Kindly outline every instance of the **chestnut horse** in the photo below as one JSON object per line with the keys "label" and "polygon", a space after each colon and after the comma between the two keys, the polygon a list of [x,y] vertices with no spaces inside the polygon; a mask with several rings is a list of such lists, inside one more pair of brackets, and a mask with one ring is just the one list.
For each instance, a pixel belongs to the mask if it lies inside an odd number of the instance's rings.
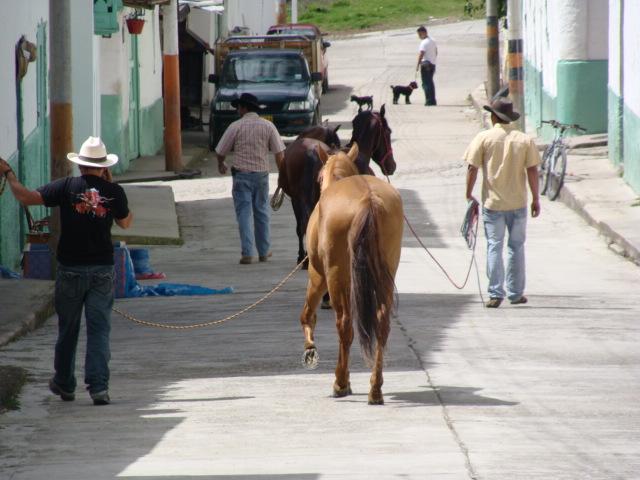
{"label": "chestnut horse", "polygon": [[[317,183],[317,175],[323,165],[318,155],[319,149],[328,152],[340,148],[340,141],[337,135],[338,126],[333,130],[325,126],[317,126],[306,130],[292,143],[285,150],[283,163],[279,165],[278,190],[282,190],[290,197],[296,220],[296,231],[299,242],[297,262],[301,262],[305,257],[304,239],[309,217],[319,199],[319,187]],[[373,174],[369,167],[369,162],[372,157],[379,166],[385,175],[392,175],[396,169],[390,137],[391,131],[385,119],[385,107],[384,104],[379,112],[365,111],[357,114],[352,121],[353,132],[350,144],[357,142],[360,149],[357,165],[360,172]]]}
{"label": "chestnut horse", "polygon": [[321,175],[321,193],[319,201],[310,218],[307,233],[309,258],[308,283],[305,303],[300,317],[305,340],[304,363],[311,368],[317,365],[318,356],[314,340],[317,307],[323,294],[328,290],[335,313],[339,340],[339,353],[333,388],[334,397],[340,397],[351,394],[349,367],[349,353],[354,334],[352,322],[356,324],[363,353],[369,364],[373,363],[368,400],[369,404],[383,404],[382,386],[383,355],[390,329],[390,316],[395,307],[395,275],[399,264],[403,226],[403,207],[399,192],[388,183],[373,176],[359,174],[355,163],[358,157],[358,147],[355,142],[348,154],[340,151],[328,157],[322,149],[318,153],[325,162]]}

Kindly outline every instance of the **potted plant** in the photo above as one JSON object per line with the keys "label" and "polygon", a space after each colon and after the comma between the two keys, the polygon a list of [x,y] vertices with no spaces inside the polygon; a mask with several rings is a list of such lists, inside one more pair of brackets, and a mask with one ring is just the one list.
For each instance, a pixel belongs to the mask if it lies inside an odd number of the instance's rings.
{"label": "potted plant", "polygon": [[136,9],[131,14],[127,15],[126,19],[127,29],[131,35],[137,35],[141,33],[145,22],[144,18],[140,18],[143,14],[142,10]]}

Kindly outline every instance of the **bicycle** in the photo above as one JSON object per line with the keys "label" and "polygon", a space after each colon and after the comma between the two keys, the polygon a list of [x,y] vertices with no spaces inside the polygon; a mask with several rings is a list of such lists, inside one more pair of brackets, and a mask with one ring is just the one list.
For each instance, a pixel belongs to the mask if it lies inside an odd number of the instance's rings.
{"label": "bicycle", "polygon": [[555,133],[553,141],[544,151],[539,171],[539,189],[541,195],[546,195],[552,201],[556,200],[564,183],[567,161],[567,151],[568,147],[564,141],[564,137],[569,130],[575,130],[586,133],[586,129],[576,124],[563,124],[554,120],[543,120],[542,122],[550,125],[555,129]]}

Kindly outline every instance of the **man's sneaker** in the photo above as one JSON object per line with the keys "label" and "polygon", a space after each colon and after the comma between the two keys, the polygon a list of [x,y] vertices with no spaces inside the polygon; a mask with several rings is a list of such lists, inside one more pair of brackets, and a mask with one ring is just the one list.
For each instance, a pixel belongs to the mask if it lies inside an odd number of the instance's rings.
{"label": "man's sneaker", "polygon": [[272,257],[272,253],[270,250],[266,255],[262,256],[259,256],[259,261],[262,262],[267,262],[270,257]]}
{"label": "man's sneaker", "polygon": [[501,305],[502,301],[502,298],[490,298],[490,300],[484,305],[488,308],[497,308]]}
{"label": "man's sneaker", "polygon": [[515,305],[522,304],[526,304],[528,301],[527,297],[523,295],[516,299],[510,301],[511,304]]}
{"label": "man's sneaker", "polygon": [[253,257],[249,256],[242,256],[239,262],[239,263],[245,265],[254,263],[253,262]]}
{"label": "man's sneaker", "polygon": [[93,401],[94,405],[106,405],[110,404],[110,398],[108,392],[108,390],[104,390],[96,393],[91,393],[90,395]]}
{"label": "man's sneaker", "polygon": [[63,401],[71,401],[75,400],[75,394],[72,392],[68,392],[64,390],[55,382],[53,378],[49,380],[49,388],[52,393],[56,395],[60,396]]}

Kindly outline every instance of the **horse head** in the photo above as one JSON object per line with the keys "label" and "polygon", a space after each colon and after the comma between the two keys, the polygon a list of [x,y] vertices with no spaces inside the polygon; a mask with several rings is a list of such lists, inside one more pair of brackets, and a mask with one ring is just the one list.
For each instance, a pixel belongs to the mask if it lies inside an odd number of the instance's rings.
{"label": "horse head", "polygon": [[359,174],[356,162],[359,152],[358,144],[354,142],[347,153],[339,150],[330,155],[321,148],[317,149],[318,156],[323,164],[323,167],[318,176],[318,180],[321,186],[321,193],[333,183],[343,178]]}
{"label": "horse head", "polygon": [[339,138],[337,132],[341,125],[339,125],[333,129],[329,128],[327,120],[321,125],[313,126],[304,130],[297,138],[312,138],[321,141],[331,148],[334,149],[338,149],[342,146]]}
{"label": "horse head", "polygon": [[359,169],[362,174],[367,172],[369,159],[372,158],[378,164],[385,175],[391,175],[395,172],[396,164],[393,155],[393,150],[391,144],[391,130],[385,118],[385,105],[382,106],[379,112],[371,111],[364,111],[357,114],[352,121],[353,129],[353,133],[350,143],[357,142],[360,146],[360,150]]}

